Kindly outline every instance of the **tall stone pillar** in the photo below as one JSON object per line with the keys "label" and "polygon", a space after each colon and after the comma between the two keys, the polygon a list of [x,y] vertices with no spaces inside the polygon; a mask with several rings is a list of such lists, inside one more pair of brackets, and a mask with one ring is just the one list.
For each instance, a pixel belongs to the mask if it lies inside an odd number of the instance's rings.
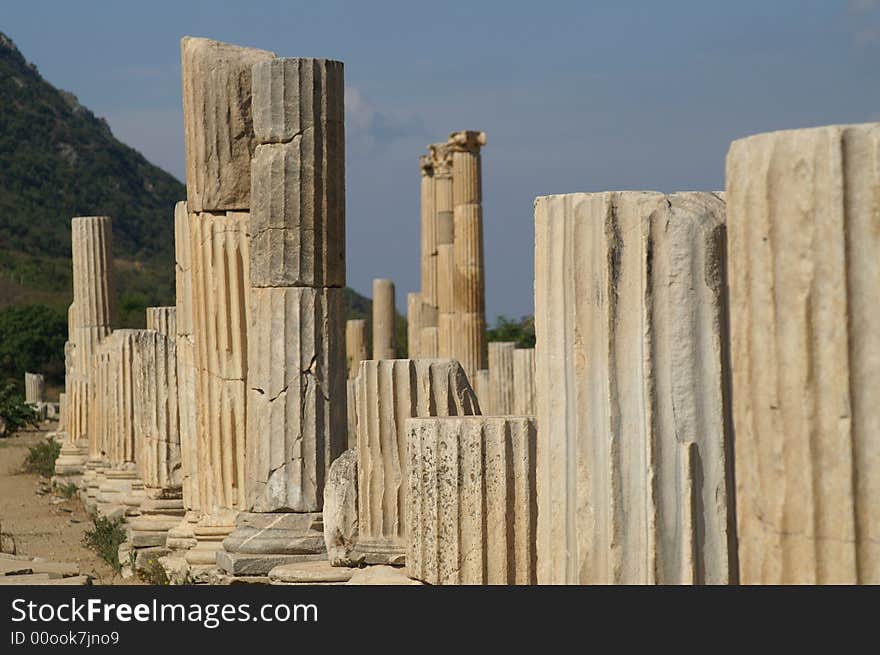
{"label": "tall stone pillar", "polygon": [[346,321],[346,351],[348,378],[353,379],[356,377],[360,367],[360,362],[368,358],[366,344],[366,321],[362,319],[354,319]]}
{"label": "tall stone pillar", "polygon": [[344,84],[342,63],[326,59],[280,58],[253,66],[253,98],[254,128],[258,144],[252,160],[250,282],[252,318],[248,343],[247,511],[238,516],[235,532],[224,540],[224,550],[218,553],[218,565],[233,575],[265,575],[276,566],[326,557],[322,523],[323,489],[331,462],[345,450],[347,419],[343,289],[345,285]]}
{"label": "tall stone pillar", "polygon": [[399,565],[404,564],[407,532],[406,519],[406,492],[408,463],[406,447],[406,419],[416,417],[473,415],[479,413],[479,405],[461,366],[453,360],[374,360],[362,361],[357,383],[358,521],[358,535],[353,558],[367,563]]}
{"label": "tall stone pillar", "polygon": [[82,474],[87,460],[90,468],[89,478],[94,478],[102,464],[103,454],[89,450],[90,438],[88,433],[90,404],[92,357],[99,342],[110,334],[115,317],[115,288],[112,264],[112,222],[108,216],[74,217],[71,222],[73,277],[73,300],[68,317],[70,362],[66,360],[66,373],[65,388],[69,391],[68,438],[56,462],[57,475],[76,476]]}
{"label": "tall stone pillar", "polygon": [[731,430],[727,392],[724,201],[712,193],[613,192],[539,197],[535,204],[535,242],[536,376],[537,400],[538,579],[539,583],[720,584],[736,581],[736,556],[732,493]]}
{"label": "tall stone pillar", "polygon": [[438,339],[437,260],[437,214],[435,206],[435,190],[433,161],[430,156],[424,155],[419,158],[421,178],[421,322],[419,341],[419,356],[425,358],[438,358]]}
{"label": "tall stone pillar", "polygon": [[175,269],[176,287],[175,338],[177,386],[178,428],[180,447],[181,483],[184,517],[177,525],[167,532],[166,546],[177,553],[177,562],[170,564],[162,561],[167,571],[185,570],[186,566],[181,554],[197,544],[193,530],[200,517],[198,433],[196,407],[196,366],[193,333],[192,253],[189,235],[190,225],[186,202],[177,202],[174,211],[175,237]]}
{"label": "tall stone pillar", "polygon": [[27,404],[36,405],[43,402],[44,398],[44,376],[40,374],[25,372],[25,401]]}
{"label": "tall stone pillar", "polygon": [[489,380],[489,393],[488,414],[495,416],[513,415],[514,399],[514,362],[515,342],[493,342],[488,344]]}
{"label": "tall stone pillar", "polygon": [[420,344],[421,340],[422,314],[423,305],[420,293],[407,293],[407,325],[408,357],[411,359],[422,357]]}
{"label": "tall stone pillar", "polygon": [[396,355],[395,344],[395,285],[390,279],[373,279],[372,331],[372,358],[376,360],[383,359],[394,359]]}
{"label": "tall stone pillar", "polygon": [[434,184],[434,201],[437,256],[436,257],[436,293],[438,312],[438,357],[449,358],[453,357],[453,337],[457,328],[455,321],[454,284],[454,219],[453,204],[452,153],[447,143],[429,145]]}
{"label": "tall stone pillar", "polygon": [[513,406],[512,413],[517,416],[530,415],[536,415],[535,361],[535,351],[533,347],[528,349],[515,349],[513,353]]}
{"label": "tall stone pillar", "polygon": [[251,76],[253,64],[274,59],[274,53],[198,38],[184,37],[181,42],[184,122],[192,286],[192,333],[195,356],[195,385],[200,518],[193,531],[198,544],[185,555],[189,565],[214,565],[223,540],[234,528],[235,517],[245,506],[246,449],[249,298],[249,231],[251,199],[251,159],[258,143],[253,129]]}
{"label": "tall stone pillar", "polygon": [[480,149],[486,142],[485,132],[463,131],[450,134],[449,146],[452,151],[453,165],[452,177],[454,218],[454,270],[453,275],[455,318],[456,325],[453,340],[453,357],[461,362],[468,376],[474,376],[476,371],[487,367],[482,210],[481,158]]}
{"label": "tall stone pillar", "polygon": [[876,400],[880,379],[880,193],[880,122],[764,133],[732,142],[727,158],[728,237],[733,415],[736,439],[736,499],[741,583],[750,584],[879,584],[880,576],[880,420]]}
{"label": "tall stone pillar", "polygon": [[536,535],[537,507],[535,489],[536,426],[534,417],[474,417],[416,418],[407,420],[408,458],[407,502],[409,531],[407,554],[407,572],[411,577],[433,584],[484,584],[527,585],[536,583]]}

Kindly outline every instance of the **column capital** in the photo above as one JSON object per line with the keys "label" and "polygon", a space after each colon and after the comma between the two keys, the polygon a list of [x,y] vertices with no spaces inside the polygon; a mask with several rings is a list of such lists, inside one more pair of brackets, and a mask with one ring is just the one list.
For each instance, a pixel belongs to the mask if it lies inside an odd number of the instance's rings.
{"label": "column capital", "polygon": [[433,176],[434,172],[434,163],[432,157],[429,155],[419,155],[419,166],[422,176],[425,177]]}
{"label": "column capital", "polygon": [[468,151],[477,152],[480,148],[486,144],[486,136],[485,132],[479,131],[458,131],[450,134],[448,145],[452,152],[461,152]]}
{"label": "column capital", "polygon": [[428,146],[435,176],[440,177],[451,177],[452,173],[452,153],[451,144],[447,143],[435,143]]}

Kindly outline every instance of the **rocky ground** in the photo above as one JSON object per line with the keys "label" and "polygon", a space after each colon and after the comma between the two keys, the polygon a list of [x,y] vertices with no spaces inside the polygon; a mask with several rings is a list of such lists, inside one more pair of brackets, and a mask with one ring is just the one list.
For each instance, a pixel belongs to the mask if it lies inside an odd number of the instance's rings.
{"label": "rocky ground", "polygon": [[82,544],[83,535],[92,524],[78,499],[66,500],[52,495],[48,479],[35,474],[21,472],[29,448],[46,438],[46,431],[25,431],[0,440],[0,526],[4,535],[11,534],[14,538],[18,554],[59,562],[77,563],[80,573],[91,576],[94,584],[128,584],[110,566]]}

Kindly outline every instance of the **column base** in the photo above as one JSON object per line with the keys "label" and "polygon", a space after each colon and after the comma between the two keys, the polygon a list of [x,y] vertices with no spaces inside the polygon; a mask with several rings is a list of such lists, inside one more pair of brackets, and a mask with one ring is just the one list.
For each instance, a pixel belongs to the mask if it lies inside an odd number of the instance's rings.
{"label": "column base", "polygon": [[242,513],[237,517],[235,529],[223,542],[223,550],[217,553],[217,565],[228,574],[239,576],[266,576],[275,566],[312,561],[325,561],[327,557],[323,533],[322,513]]}
{"label": "column base", "polygon": [[186,512],[182,520],[178,522],[176,526],[170,529],[167,534],[166,546],[182,556],[184,552],[189,550],[198,544],[194,534],[194,526],[198,523],[199,515],[196,511],[191,510]]}
{"label": "column base", "polygon": [[[81,476],[84,472],[86,462],[88,458],[88,453],[77,446],[64,439],[60,453],[55,463],[55,476],[66,477]],[[66,433],[55,433],[59,435],[66,435]]]}
{"label": "column base", "polygon": [[350,555],[352,560],[369,565],[386,565],[400,567],[405,565],[405,557],[406,551],[405,546],[387,540],[377,539],[358,539]]}
{"label": "column base", "polygon": [[220,526],[196,525],[193,529],[196,545],[186,552],[184,558],[189,566],[215,568],[217,565],[217,553],[223,549],[223,540],[235,530],[235,525]]}

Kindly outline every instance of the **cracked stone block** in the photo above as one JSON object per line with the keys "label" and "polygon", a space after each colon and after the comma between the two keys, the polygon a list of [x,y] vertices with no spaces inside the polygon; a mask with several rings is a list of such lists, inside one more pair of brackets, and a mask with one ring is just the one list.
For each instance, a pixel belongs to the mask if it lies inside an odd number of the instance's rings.
{"label": "cracked stone block", "polygon": [[275,58],[274,53],[263,50],[241,47],[204,38],[183,37],[181,41],[181,62],[186,163],[187,200],[189,212],[247,210],[250,206],[251,159],[257,142],[253,129],[251,69],[255,63]]}
{"label": "cracked stone block", "polygon": [[480,413],[477,399],[460,364],[452,360],[367,360],[361,363],[361,369],[356,379],[358,503],[358,536],[355,550],[365,563],[402,565],[404,561],[406,545],[406,490],[408,460],[406,452],[406,419],[416,417],[473,415]]}
{"label": "cracked stone block", "polygon": [[537,401],[538,580],[540,584],[725,584],[736,579],[729,394],[726,389],[725,205],[714,193],[607,192],[538,197],[535,203],[535,292]]}
{"label": "cracked stone block", "polygon": [[534,417],[488,417],[412,418],[405,423],[408,445],[408,531],[406,564],[408,576],[435,585],[485,584],[524,585],[536,583],[536,537],[537,505],[535,485],[536,423]]}
{"label": "cracked stone block", "polygon": [[358,506],[357,449],[348,449],[331,464],[327,482],[324,489],[323,518],[324,540],[329,560],[332,566],[352,566],[358,563],[352,555],[358,532]]}
{"label": "cracked stone block", "polygon": [[736,496],[740,581],[747,584],[880,584],[880,413],[876,408],[880,377],[880,162],[880,123],[782,131],[751,136],[732,142],[727,158],[728,240],[732,378],[736,469]]}
{"label": "cracked stone block", "polygon": [[146,328],[150,330],[154,330],[162,334],[167,337],[175,337],[177,333],[176,318],[176,307],[171,306],[167,307],[146,307]]}
{"label": "cracked stone block", "polygon": [[330,464],[346,448],[347,428],[343,290],[334,288],[253,288],[248,360],[248,507],[255,512],[291,511],[298,512],[321,512],[324,484]]}

